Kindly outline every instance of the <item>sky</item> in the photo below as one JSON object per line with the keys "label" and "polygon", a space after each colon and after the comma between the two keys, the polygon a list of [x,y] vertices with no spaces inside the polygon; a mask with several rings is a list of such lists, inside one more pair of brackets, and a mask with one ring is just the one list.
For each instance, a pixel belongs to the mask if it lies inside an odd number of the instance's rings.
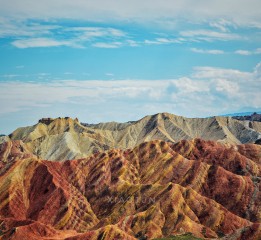
{"label": "sky", "polygon": [[131,120],[137,120],[147,115],[162,112],[167,112],[188,117],[203,117],[238,112],[261,111],[260,91],[261,87],[261,0],[159,0],[128,1],[120,0],[69,0],[44,0],[0,0],[0,133],[9,134],[18,127],[36,124],[41,117],[78,117],[81,122],[90,123],[113,121],[123,122]]}

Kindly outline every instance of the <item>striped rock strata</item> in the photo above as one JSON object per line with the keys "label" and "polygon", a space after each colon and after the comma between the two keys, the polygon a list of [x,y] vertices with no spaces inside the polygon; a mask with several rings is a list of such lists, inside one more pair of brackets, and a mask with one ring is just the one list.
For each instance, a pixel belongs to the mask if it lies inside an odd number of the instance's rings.
{"label": "striped rock strata", "polygon": [[27,152],[22,142],[11,142],[0,145],[0,154],[2,163],[0,179],[0,238],[5,239],[96,239],[151,239],[190,232],[200,238],[209,238],[260,239],[260,160],[261,146],[252,144],[240,145],[223,144],[195,139],[195,140],[172,143],[156,140],[143,143],[132,149],[123,150],[115,149],[93,155],[87,158],[60,162],[41,160]]}

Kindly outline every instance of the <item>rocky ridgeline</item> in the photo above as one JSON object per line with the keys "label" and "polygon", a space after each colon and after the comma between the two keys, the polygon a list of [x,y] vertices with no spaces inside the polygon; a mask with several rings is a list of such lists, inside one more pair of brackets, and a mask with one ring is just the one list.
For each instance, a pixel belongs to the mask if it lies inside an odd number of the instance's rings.
{"label": "rocky ridgeline", "polygon": [[[43,118],[39,120],[38,123],[41,123],[47,125],[51,124],[54,120],[57,120],[54,118]],[[70,117],[66,117],[63,119],[68,120],[70,119]],[[79,122],[78,118],[75,118],[74,121]],[[59,118],[56,119],[60,119],[60,120],[64,118],[59,117]]]}
{"label": "rocky ridgeline", "polygon": [[[101,152],[105,150],[116,148],[123,149],[132,148],[144,142],[154,140],[161,140],[169,142],[176,142],[184,139],[188,140],[196,138],[217,141],[227,144],[256,143],[261,137],[261,122],[251,121],[241,121],[233,119],[229,117],[193,118],[186,118],[167,113],[163,113],[145,117],[139,120],[125,123],[120,123],[112,122],[96,124],[81,124],[78,119],[64,118],[58,118],[54,119],[48,118],[41,119],[38,124],[32,126],[19,128],[9,135],[10,140],[21,140],[26,144],[28,149],[34,154],[43,159],[54,160],[62,160],[86,157],[94,153]],[[5,142],[9,139],[5,137]]]}

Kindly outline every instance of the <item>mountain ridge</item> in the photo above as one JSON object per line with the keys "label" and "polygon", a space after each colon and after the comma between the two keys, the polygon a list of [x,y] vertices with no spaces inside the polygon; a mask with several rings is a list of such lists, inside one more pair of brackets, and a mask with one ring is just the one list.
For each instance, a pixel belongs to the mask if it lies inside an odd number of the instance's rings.
{"label": "mountain ridge", "polygon": [[230,117],[191,118],[186,118],[168,113],[161,113],[143,117],[140,120],[123,123],[112,122],[95,124],[82,124],[77,118],[73,119],[68,117],[55,119],[47,118],[40,119],[38,123],[32,126],[19,128],[12,133],[7,137],[2,137],[2,141],[15,140],[21,140],[25,143],[32,153],[43,159],[56,160],[61,160],[79,158],[85,157],[93,153],[115,148],[125,149],[134,147],[142,142],[154,140],[161,140],[169,142],[175,142],[184,139],[188,139],[201,138],[207,140],[219,141],[225,143],[239,144],[242,143],[253,143],[261,138],[261,122],[256,122],[235,120]]}
{"label": "mountain ridge", "polygon": [[261,146],[253,143],[260,139],[260,122],[236,120],[230,117],[186,118],[167,113],[160,113],[125,123],[114,122],[94,124],[83,124],[76,118],[42,118],[33,126],[19,128],[11,134],[0,139],[0,239],[26,239],[38,240],[55,239],[79,240],[84,239],[96,240],[105,239],[152,239],[190,233],[197,238],[206,239],[244,239],[259,240],[261,231],[260,222],[261,217],[260,204]]}

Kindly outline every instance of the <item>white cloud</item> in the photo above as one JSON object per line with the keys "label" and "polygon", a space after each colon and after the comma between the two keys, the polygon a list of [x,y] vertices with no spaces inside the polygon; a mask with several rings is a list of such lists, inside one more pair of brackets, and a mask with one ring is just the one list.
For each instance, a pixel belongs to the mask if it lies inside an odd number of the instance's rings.
{"label": "white cloud", "polygon": [[122,43],[120,42],[113,42],[109,43],[105,42],[97,42],[91,45],[94,47],[101,48],[118,48],[122,46]]}
{"label": "white cloud", "polygon": [[100,48],[118,48],[126,46],[135,47],[141,46],[140,45],[137,41],[126,39],[128,40],[123,40],[120,42],[121,41],[107,42],[96,42],[92,44],[93,47]]}
{"label": "white cloud", "polygon": [[27,48],[44,47],[50,47],[67,46],[71,46],[78,47],[73,42],[67,41],[58,41],[53,39],[43,38],[28,38],[30,39],[26,39],[16,40],[12,42],[12,45],[18,48]]}
{"label": "white cloud", "polygon": [[236,50],[235,53],[236,54],[248,56],[253,55],[261,54],[261,48],[257,48],[257,49],[251,51],[249,50]]}
{"label": "white cloud", "polygon": [[[120,29],[113,27],[100,27],[90,26],[89,27],[85,20],[85,25],[81,22],[81,26],[77,26],[78,22],[81,18],[74,22],[76,25],[70,26],[63,20],[46,19],[39,21],[38,17],[30,19],[23,18],[21,19],[4,17],[0,17],[0,38],[12,38],[12,45],[19,48],[40,47],[51,47],[64,46],[76,48],[84,48],[86,45],[95,47],[104,48],[133,47],[137,47],[143,45],[151,45],[172,44],[188,42],[199,42],[206,41],[210,42],[218,40],[220,41],[247,40],[244,36],[229,31],[231,26],[235,29],[237,25],[231,21],[221,18],[211,22],[209,24],[214,30],[205,29],[189,30],[179,31],[178,24],[177,22],[175,32],[161,33],[161,37],[149,39],[141,39],[146,35],[140,34],[138,37],[136,33],[130,32],[126,32]],[[217,54],[222,54],[222,50],[209,50],[209,52],[200,49],[192,48],[192,51],[200,53]],[[98,21],[101,23],[95,23],[99,26],[102,24],[107,25],[113,24],[114,20],[109,18],[110,21]],[[158,30],[163,27],[154,24],[152,27]],[[238,50],[237,54],[244,54],[242,50]],[[204,26],[198,22],[196,22],[197,26]],[[206,18],[202,23],[206,26]],[[158,22],[159,18],[152,20]],[[164,22],[165,17],[160,20]],[[177,21],[173,19],[167,21]],[[184,26],[189,26],[183,22]]]}
{"label": "white cloud", "polygon": [[[181,17],[190,21],[204,21],[210,18],[214,23],[213,19],[231,19],[234,23],[247,25],[252,24],[260,25],[261,20],[260,9],[261,4],[259,0],[230,0],[229,3],[225,0],[199,1],[195,4],[195,0],[176,0],[174,4],[172,0],[159,1],[153,0],[146,0],[140,1],[136,0],[125,2],[127,1],[109,0],[95,0],[97,1],[88,0],[84,1],[80,0],[69,1],[71,0],[55,1],[49,0],[43,1],[27,0],[26,2],[18,0],[11,0],[7,1],[1,0],[0,3],[1,6],[0,15],[4,16],[8,15],[18,18],[40,18],[44,19],[49,18],[66,18],[83,19],[93,21],[104,21],[109,19],[120,20],[129,20],[141,22],[153,23],[159,20],[163,21],[162,25],[175,25],[170,19]],[[219,21],[219,27],[226,24]],[[170,22],[172,24],[165,24]]]}
{"label": "white cloud", "polygon": [[113,37],[118,38],[125,37],[126,35],[126,33],[118,29],[107,27],[65,27],[64,30],[65,32],[78,33],[77,37],[82,40],[89,40],[94,38],[105,37]]}
{"label": "white cloud", "polygon": [[169,44],[181,43],[185,41],[185,39],[181,38],[172,39],[170,38],[156,38],[153,40],[147,40],[149,39],[144,40],[144,43],[147,45],[154,45]]}
{"label": "white cloud", "polygon": [[196,67],[192,75],[176,79],[142,80],[62,80],[43,82],[20,82],[18,81],[0,82],[0,103],[1,101],[0,115],[3,116],[12,112],[16,112],[27,109],[37,109],[41,112],[48,108],[50,111],[59,105],[59,113],[63,115],[70,115],[71,111],[80,112],[84,109],[88,109],[88,115],[100,115],[100,110],[104,113],[104,119],[99,119],[106,122],[106,116],[118,115],[125,112],[133,110],[132,118],[137,118],[151,113],[167,111],[182,115],[193,117],[215,115],[227,112],[232,112],[237,111],[245,107],[261,107],[260,91],[261,73],[261,63],[256,66],[252,72],[244,72],[233,69],[227,69],[208,67]]}
{"label": "white cloud", "polygon": [[205,81],[197,80],[196,82],[195,80],[187,77],[182,77],[182,78],[175,80],[174,79],[172,83],[183,93],[186,94],[194,93],[207,92],[210,90],[208,84],[207,85]]}
{"label": "white cloud", "polygon": [[253,80],[253,73],[247,72],[243,72],[238,70],[232,69],[227,69],[211,67],[194,67],[194,72],[192,75],[193,78],[200,79],[229,79],[237,81],[244,81],[242,80],[250,81],[252,78]]}
{"label": "white cloud", "polygon": [[245,56],[248,56],[261,54],[261,48],[258,48],[254,50],[242,50],[240,49],[233,52],[226,52],[222,50],[213,49],[209,50],[196,48],[190,48],[191,51],[196,53],[209,54],[219,54],[232,53]]}
{"label": "white cloud", "polygon": [[217,55],[218,54],[223,54],[226,53],[222,50],[217,50],[213,49],[211,50],[207,50],[195,48],[191,48],[191,51],[196,53],[211,54]]}
{"label": "white cloud", "polygon": [[21,20],[14,19],[10,19],[6,17],[0,17],[0,38],[7,37],[37,37],[45,35],[49,35],[53,32],[51,31],[61,28],[61,26],[55,24],[51,24],[27,23],[25,21]]}
{"label": "white cloud", "polygon": [[247,56],[248,55],[252,55],[252,52],[247,50],[236,50],[235,53],[240,55],[244,55]]}
{"label": "white cloud", "polygon": [[228,98],[229,97],[233,97],[238,94],[239,94],[239,87],[238,83],[230,80],[224,79],[216,79],[216,90],[220,92],[227,93]]}
{"label": "white cloud", "polygon": [[144,40],[144,43],[148,45],[155,45],[153,44],[157,45],[162,44],[161,42],[154,40],[146,40],[148,39]]}
{"label": "white cloud", "polygon": [[[119,29],[108,27],[75,27],[71,27],[65,24],[60,21],[52,22],[53,21],[48,21],[48,24],[42,20],[41,23],[36,23],[35,24],[36,20],[25,21],[11,20],[7,18],[0,17],[0,38],[10,38],[12,42],[10,43],[14,46],[19,48],[42,47],[49,47],[66,46],[76,48],[83,48],[86,44],[90,45],[94,41],[99,41],[99,39],[115,42],[119,40],[118,39],[126,41],[126,46],[138,46],[134,40],[130,40],[125,32]],[[57,25],[56,22],[58,22],[62,25]]]}
{"label": "white cloud", "polygon": [[181,31],[180,34],[181,36],[186,37],[192,38],[195,40],[196,40],[203,41],[201,40],[207,41],[220,40],[224,41],[240,39],[243,38],[237,34],[232,33],[220,32],[209,30],[204,29],[200,29],[198,30],[191,30]]}
{"label": "white cloud", "polygon": [[222,19],[219,19],[215,21],[210,22],[209,25],[214,28],[216,28],[223,32],[230,32],[230,27],[236,28],[238,27],[234,22],[230,21],[229,21],[226,19],[220,18]]}
{"label": "white cloud", "polygon": [[77,103],[77,98],[86,98],[90,104],[98,103],[103,104],[108,101],[108,103],[112,99],[131,99],[148,97],[150,99],[154,99],[155,97],[159,97],[164,88],[163,86],[167,87],[168,81],[162,84],[161,80],[156,82],[134,80],[114,81],[100,81],[96,80],[84,81],[69,80],[65,81],[61,80],[62,81],[55,81],[46,83],[28,82],[0,82],[0,100],[2,104],[2,108],[0,110],[0,114],[17,111],[34,107],[40,107],[49,106],[52,104],[61,103],[65,104],[72,103]]}
{"label": "white cloud", "polygon": [[174,39],[162,38],[156,38],[156,41],[163,44],[179,43],[182,42],[178,39]]}
{"label": "white cloud", "polygon": [[140,46],[138,42],[134,40],[126,40],[126,44],[132,47],[136,47]]}

